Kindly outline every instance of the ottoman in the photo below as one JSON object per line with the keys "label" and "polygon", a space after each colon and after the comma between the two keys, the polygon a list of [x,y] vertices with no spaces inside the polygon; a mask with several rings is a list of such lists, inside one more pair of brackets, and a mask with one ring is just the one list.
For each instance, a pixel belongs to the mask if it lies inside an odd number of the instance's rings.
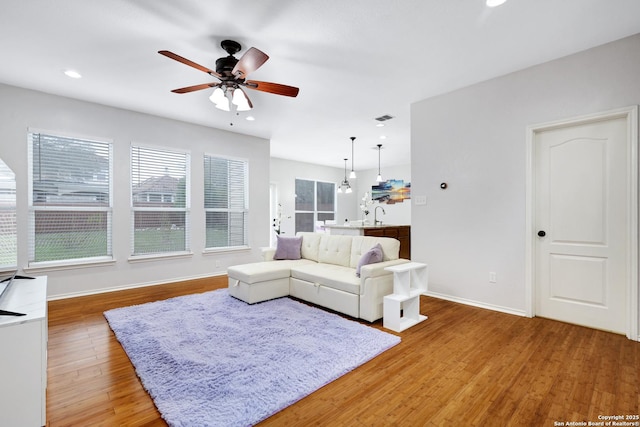
{"label": "ottoman", "polygon": [[295,260],[265,261],[228,267],[227,271],[228,279],[228,291],[230,295],[247,303],[252,304],[289,295],[289,291],[290,271],[292,266],[310,263],[314,263],[313,261],[303,259]]}

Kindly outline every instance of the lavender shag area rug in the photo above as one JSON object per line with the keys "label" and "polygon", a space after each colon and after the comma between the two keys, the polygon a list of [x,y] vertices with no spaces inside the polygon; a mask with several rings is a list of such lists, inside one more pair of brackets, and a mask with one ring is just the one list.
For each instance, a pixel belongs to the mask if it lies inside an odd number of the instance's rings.
{"label": "lavender shag area rug", "polygon": [[200,294],[189,295],[151,303],[111,310],[103,314],[132,362],[140,379],[167,423],[171,426],[247,426],[256,424],[401,342],[399,337],[287,298],[283,298],[250,305],[229,296],[226,288]]}

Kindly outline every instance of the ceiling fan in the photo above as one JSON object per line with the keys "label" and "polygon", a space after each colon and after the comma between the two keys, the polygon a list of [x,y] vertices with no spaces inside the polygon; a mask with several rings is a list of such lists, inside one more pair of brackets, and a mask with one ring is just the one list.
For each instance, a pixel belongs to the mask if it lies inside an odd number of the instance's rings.
{"label": "ceiling fan", "polygon": [[217,108],[227,111],[230,110],[229,99],[236,107],[237,111],[244,111],[252,109],[252,104],[243,88],[251,89],[285,96],[294,97],[298,96],[299,88],[276,83],[252,80],[245,80],[248,75],[259,68],[268,60],[269,56],[253,46],[238,59],[232,56],[241,50],[241,46],[238,42],[231,40],[223,40],[220,45],[229,55],[216,60],[216,70],[214,71],[169,51],[165,50],[158,51],[160,54],[206,73],[221,81],[196,85],[172,90],[172,92],[182,94],[210,88],[215,88],[209,99],[215,103]]}

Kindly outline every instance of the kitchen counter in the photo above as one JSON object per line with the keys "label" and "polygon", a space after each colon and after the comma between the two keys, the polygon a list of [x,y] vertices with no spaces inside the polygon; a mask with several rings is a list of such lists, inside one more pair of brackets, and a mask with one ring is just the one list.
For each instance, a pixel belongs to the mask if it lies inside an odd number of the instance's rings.
{"label": "kitchen counter", "polygon": [[400,258],[410,259],[411,254],[410,225],[403,225],[381,224],[379,225],[325,225],[325,228],[329,234],[336,235],[358,235],[382,237],[389,237],[394,238],[400,241]]}
{"label": "kitchen counter", "polygon": [[340,225],[334,224],[336,225],[325,225],[324,228],[331,229],[337,228],[338,229],[351,230],[349,229],[357,230],[374,228],[397,227],[412,227],[409,225],[383,224],[373,225],[350,225],[352,224],[346,225]]}

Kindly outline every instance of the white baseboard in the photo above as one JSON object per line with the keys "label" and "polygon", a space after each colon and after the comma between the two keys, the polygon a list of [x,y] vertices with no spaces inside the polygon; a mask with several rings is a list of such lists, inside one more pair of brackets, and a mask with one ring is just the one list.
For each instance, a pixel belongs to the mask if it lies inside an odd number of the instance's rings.
{"label": "white baseboard", "polygon": [[490,310],[519,316],[523,317],[527,317],[525,310],[518,310],[510,308],[476,301],[467,299],[434,292],[428,291],[423,294],[428,296],[449,301],[467,305]]}
{"label": "white baseboard", "polygon": [[98,289],[94,289],[90,291],[82,292],[77,292],[53,295],[48,296],[47,300],[51,301],[86,296],[132,289],[166,284],[200,279],[210,277],[214,277],[226,275],[226,271],[223,272],[178,278],[172,278],[161,281],[130,284],[114,287]]}
{"label": "white baseboard", "polygon": [[[440,299],[463,304],[476,307],[504,313],[511,314],[523,317],[528,317],[525,310],[516,310],[511,308],[494,305],[458,297],[428,291],[423,294],[425,295]],[[633,341],[640,342],[640,336],[627,335],[627,338]]]}

